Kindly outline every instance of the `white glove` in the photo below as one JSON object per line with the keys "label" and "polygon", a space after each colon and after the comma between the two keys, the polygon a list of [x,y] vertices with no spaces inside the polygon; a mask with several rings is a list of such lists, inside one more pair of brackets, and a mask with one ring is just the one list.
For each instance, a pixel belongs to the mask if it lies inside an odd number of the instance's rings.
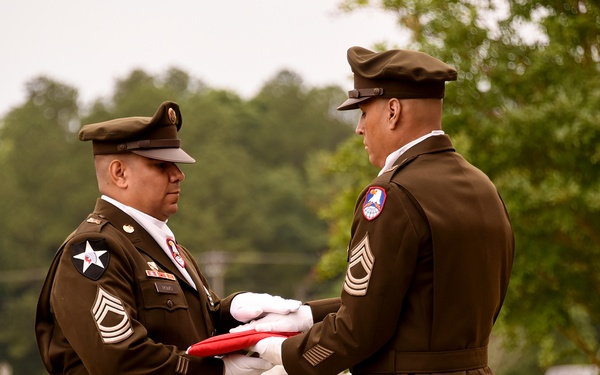
{"label": "white glove", "polygon": [[260,332],[306,332],[313,324],[312,309],[307,305],[303,305],[296,311],[285,315],[272,313],[268,314],[262,318],[250,322],[244,325],[239,326],[230,330],[230,332],[239,332],[253,329]]}
{"label": "white glove", "polygon": [[273,364],[259,358],[246,356],[239,354],[230,354],[222,357],[224,364],[224,375],[259,375],[272,368]]}
{"label": "white glove", "polygon": [[287,373],[283,365],[276,365],[271,369],[263,373],[262,375],[287,375]]}
{"label": "white glove", "polygon": [[287,314],[291,312],[295,312],[302,304],[300,301],[289,299],[284,299],[278,296],[272,296],[268,294],[246,293],[241,293],[234,297],[231,303],[230,314],[237,320],[241,322],[246,322],[259,317],[264,313],[270,313]]}
{"label": "white glove", "polygon": [[269,337],[259,341],[254,345],[248,348],[251,351],[258,353],[262,359],[264,359],[275,365],[282,365],[282,358],[281,351],[282,343],[287,339],[284,337]]}

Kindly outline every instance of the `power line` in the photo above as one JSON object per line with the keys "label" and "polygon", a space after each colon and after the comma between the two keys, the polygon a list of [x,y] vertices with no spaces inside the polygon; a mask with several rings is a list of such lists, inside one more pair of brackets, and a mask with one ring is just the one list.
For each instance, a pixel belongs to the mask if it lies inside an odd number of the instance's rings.
{"label": "power line", "polygon": [[45,279],[48,269],[49,268],[31,268],[33,269],[8,270],[0,271],[0,283],[10,284],[11,283],[25,283],[35,281],[41,281]]}
{"label": "power line", "polygon": [[265,253],[249,252],[235,253],[213,250],[201,254],[197,256],[214,292],[218,295],[224,295],[225,291],[225,276],[227,269],[230,265],[237,264],[253,265],[264,264],[289,265],[311,265],[316,263],[317,259],[306,254],[298,253]]}

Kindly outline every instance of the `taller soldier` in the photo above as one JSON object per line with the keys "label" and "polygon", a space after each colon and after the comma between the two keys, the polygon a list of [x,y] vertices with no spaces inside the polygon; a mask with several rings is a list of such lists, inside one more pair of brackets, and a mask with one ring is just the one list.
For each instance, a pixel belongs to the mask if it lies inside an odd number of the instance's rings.
{"label": "taller soldier", "polygon": [[38,303],[35,329],[39,348],[46,369],[52,374],[228,374],[258,374],[273,366],[259,358],[231,355],[219,359],[187,356],[185,352],[190,345],[256,317],[264,312],[288,312],[296,310],[301,303],[263,294],[241,293],[222,299],[210,290],[206,280],[189,251],[178,243],[167,224],[167,219],[177,211],[181,184],[185,176],[176,163],[193,163],[194,159],[181,149],[178,134],[182,124],[182,117],[177,103],[163,102],[152,117],[129,117],[84,126],[78,135],[82,141],[92,140],[95,168],[101,197],[97,200],[95,209],[66,240],[59,250],[51,266]]}
{"label": "taller soldier", "polygon": [[[382,170],[360,194],[355,208],[348,254],[349,262],[341,295],[341,307],[303,334],[288,339],[268,338],[261,341],[254,348],[265,358],[284,367],[288,374],[336,374],[348,368],[353,375],[370,374],[450,374],[473,375],[492,374],[487,361],[487,346],[493,325],[499,313],[507,290],[514,254],[513,232],[503,201],[489,178],[456,152],[449,137],[442,132],[442,103],[446,82],[457,79],[456,69],[420,51],[392,50],[376,53],[360,47],[348,49],[348,60],[354,74],[354,88],[338,110],[360,109],[362,113],[355,132],[361,135],[371,163]],[[284,330],[288,322],[295,329],[306,330],[311,324],[310,315],[296,313],[281,320],[271,316],[250,325],[260,330]]]}

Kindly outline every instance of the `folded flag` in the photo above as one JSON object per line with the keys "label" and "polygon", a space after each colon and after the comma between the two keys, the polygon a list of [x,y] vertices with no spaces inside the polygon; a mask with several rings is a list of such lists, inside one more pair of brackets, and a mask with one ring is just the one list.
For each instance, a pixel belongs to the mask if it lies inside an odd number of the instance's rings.
{"label": "folded flag", "polygon": [[256,344],[256,343],[265,338],[272,337],[290,337],[298,334],[301,332],[258,332],[254,330],[247,330],[249,331],[244,331],[219,335],[211,337],[194,344],[187,349],[186,354],[204,357],[209,356],[222,355],[244,349]]}

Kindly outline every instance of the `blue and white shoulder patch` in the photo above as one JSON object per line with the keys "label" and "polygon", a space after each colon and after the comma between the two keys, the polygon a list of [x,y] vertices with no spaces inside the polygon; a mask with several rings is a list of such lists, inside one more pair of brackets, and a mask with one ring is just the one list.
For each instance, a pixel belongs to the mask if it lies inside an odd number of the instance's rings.
{"label": "blue and white shoulder patch", "polygon": [[362,209],[363,215],[369,221],[374,219],[380,215],[383,210],[386,198],[386,194],[385,189],[377,186],[373,186],[369,188],[365,198]]}

